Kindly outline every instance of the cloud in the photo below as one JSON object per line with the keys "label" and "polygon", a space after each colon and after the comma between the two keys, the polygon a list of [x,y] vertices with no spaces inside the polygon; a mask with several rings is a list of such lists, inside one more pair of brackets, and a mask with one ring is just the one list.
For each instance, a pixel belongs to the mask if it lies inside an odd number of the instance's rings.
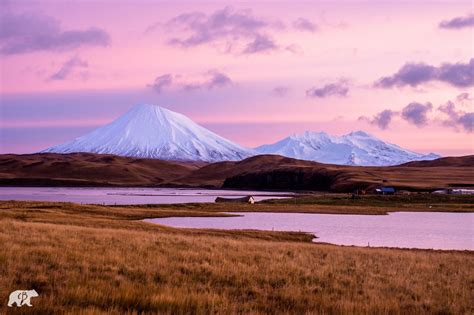
{"label": "cloud", "polygon": [[439,69],[438,80],[448,83],[457,87],[463,87],[474,86],[474,58],[471,58],[469,63],[467,64],[458,63],[454,64],[443,64]]}
{"label": "cloud", "polygon": [[199,90],[204,89],[209,90],[217,88],[221,88],[232,84],[232,81],[229,76],[223,73],[216,70],[210,70],[206,72],[196,76],[186,77],[182,75],[176,75],[168,74],[162,75],[157,77],[152,84],[147,85],[160,95],[163,92],[165,88],[173,87],[180,90],[188,91]]}
{"label": "cloud", "polygon": [[315,32],[318,30],[318,26],[314,23],[304,18],[299,18],[293,22],[293,27],[298,30],[303,31],[311,32]]}
{"label": "cloud", "polygon": [[210,90],[214,88],[219,88],[224,87],[232,83],[230,77],[223,73],[216,70],[210,70],[205,74],[205,78],[200,80],[201,81],[196,81],[192,83],[184,84],[183,87],[185,90],[189,90],[204,89]]}
{"label": "cloud", "polygon": [[387,129],[392,121],[393,117],[397,115],[398,113],[388,109],[382,111],[374,116],[370,121],[370,123],[379,127],[379,128],[384,130]]}
{"label": "cloud", "polygon": [[456,87],[466,87],[474,85],[474,58],[471,58],[469,63],[445,63],[437,67],[422,63],[407,63],[397,72],[390,76],[379,79],[375,84],[376,87],[389,88],[396,86],[400,87],[407,85],[414,87],[432,81],[440,81]]}
{"label": "cloud", "polygon": [[[244,10],[235,10],[231,7],[226,7],[209,14],[199,12],[187,13],[179,15],[167,21],[164,25],[167,30],[176,33],[181,33],[181,36],[177,36],[168,40],[169,44],[187,48],[207,44],[213,44],[217,46],[226,47],[225,52],[234,52],[246,54],[258,53],[278,48],[273,39],[267,33],[269,30],[282,29],[286,27],[280,20],[273,21],[255,16],[250,9]],[[147,32],[156,28],[156,24],[148,28]]]}
{"label": "cloud", "polygon": [[63,30],[57,20],[49,16],[37,14],[15,14],[7,11],[0,14],[0,54],[9,55],[28,53],[39,51],[49,51],[68,50],[83,46],[107,46],[110,42],[110,38],[107,32],[99,28],[94,27],[82,30]]}
{"label": "cloud", "polygon": [[327,84],[321,87],[313,87],[306,91],[306,95],[309,97],[315,97],[322,98],[332,96],[344,97],[347,96],[349,89],[348,85],[346,80],[340,80],[340,81],[333,83]]}
{"label": "cloud", "polygon": [[269,37],[265,35],[263,35],[257,34],[255,38],[252,42],[248,43],[246,47],[243,51],[244,54],[251,54],[255,53],[272,51],[278,49],[278,45]]}
{"label": "cloud", "polygon": [[171,85],[173,80],[172,75],[170,74],[166,74],[156,77],[153,83],[148,85],[148,87],[151,87],[156,93],[160,94],[162,93],[164,88]]}
{"label": "cloud", "polygon": [[469,15],[462,17],[456,17],[450,20],[446,20],[439,23],[439,27],[441,28],[448,29],[459,29],[469,27],[473,27],[474,25],[474,14],[469,14]]}
{"label": "cloud", "polygon": [[466,113],[460,116],[458,120],[457,121],[465,130],[469,132],[473,132],[474,128],[474,112],[469,112],[471,113]]}
{"label": "cloud", "polygon": [[432,110],[433,106],[431,103],[421,104],[423,103],[412,102],[402,109],[401,117],[408,122],[417,126],[417,127],[421,127],[426,125],[428,121],[428,113]]}
{"label": "cloud", "polygon": [[418,127],[424,127],[429,124],[434,123],[441,123],[443,126],[453,128],[458,131],[463,130],[469,132],[474,132],[474,112],[467,112],[457,107],[463,106],[472,110],[472,106],[474,99],[469,93],[461,93],[456,97],[454,101],[449,101],[435,109],[435,114],[439,114],[444,115],[444,118],[440,120],[440,118],[430,119],[427,115],[433,111],[433,105],[429,102],[424,104],[416,102],[412,102],[403,108],[401,112],[394,111],[387,109],[380,112],[372,117],[362,116],[358,118],[359,121],[363,121],[377,126],[381,129],[387,129],[395,118],[399,116],[406,121]]}
{"label": "cloud", "polygon": [[[71,58],[61,65],[61,66],[58,71],[50,76],[49,79],[54,81],[57,80],[64,80],[68,78],[76,69],[81,68],[83,69],[88,68],[88,63],[77,56]],[[86,76],[87,72],[83,72],[81,75]]]}
{"label": "cloud", "polygon": [[[210,45],[225,53],[240,54],[248,54],[267,53],[271,51],[288,51],[293,52],[293,44],[279,45],[270,32],[288,29],[287,25],[282,21],[278,19],[273,19],[256,16],[251,9],[237,10],[229,6],[208,14],[203,12],[195,12],[180,14],[163,23],[159,22],[153,24],[144,30],[146,35],[163,27],[167,34],[175,34],[167,40],[167,44],[186,48],[190,48],[203,45]],[[306,19],[300,18],[291,23],[294,29],[300,31],[308,31],[313,32],[317,30],[317,25]]]}
{"label": "cloud", "polygon": [[473,96],[472,98],[469,93],[465,92],[460,94],[456,97],[456,99],[458,102],[467,101],[472,101],[474,100]]}
{"label": "cloud", "polygon": [[288,87],[284,86],[277,86],[272,90],[272,94],[275,96],[280,97],[284,97],[289,93],[290,89]]}
{"label": "cloud", "polygon": [[[456,105],[453,101],[449,101],[437,109],[443,113],[447,116],[443,121],[443,125],[457,129],[459,128],[463,129],[468,132],[474,132],[474,112],[467,112],[457,109]],[[467,103],[468,107],[472,109],[472,104],[473,98],[471,98],[469,93],[462,93],[456,97],[456,101],[458,104]]]}

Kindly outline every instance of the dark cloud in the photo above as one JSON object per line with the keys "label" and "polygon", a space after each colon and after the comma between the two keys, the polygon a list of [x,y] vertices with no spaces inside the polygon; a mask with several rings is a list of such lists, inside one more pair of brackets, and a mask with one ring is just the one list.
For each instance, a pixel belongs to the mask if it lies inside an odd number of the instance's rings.
{"label": "dark cloud", "polygon": [[[88,63],[77,56],[71,58],[61,65],[60,69],[49,77],[49,80],[64,80],[68,78],[76,69],[80,68],[84,69],[88,67]],[[86,72],[82,72],[82,76],[86,76]]]}
{"label": "dark cloud", "polygon": [[95,27],[83,30],[62,30],[59,22],[55,19],[46,15],[32,14],[14,14],[10,12],[4,12],[0,14],[0,53],[4,55],[9,55],[26,53],[38,51],[46,51],[67,50],[76,48],[82,46],[107,46],[110,42],[110,36],[103,30]]}
{"label": "dark cloud", "polygon": [[301,31],[315,32],[318,30],[318,26],[314,23],[304,18],[299,18],[293,22],[293,27]]}
{"label": "dark cloud", "polygon": [[162,93],[163,89],[166,87],[171,85],[173,80],[172,75],[170,74],[167,74],[156,77],[156,78],[153,83],[148,85],[150,87],[157,93],[159,94]]}
{"label": "dark cloud", "polygon": [[377,126],[381,129],[387,129],[390,125],[394,118],[400,115],[406,121],[418,127],[423,127],[430,123],[440,123],[444,126],[452,128],[458,131],[463,130],[469,132],[473,132],[474,116],[474,112],[467,112],[457,108],[459,106],[463,106],[472,109],[473,101],[474,100],[469,93],[461,93],[456,97],[454,101],[449,101],[435,109],[434,114],[441,114],[445,116],[443,119],[437,118],[429,120],[428,114],[433,110],[433,105],[429,102],[424,104],[416,102],[413,102],[409,104],[402,109],[401,113],[387,109],[380,112],[373,117],[361,116],[357,119]]}
{"label": "dark cloud", "polygon": [[474,86],[474,58],[471,58],[470,62],[467,64],[458,63],[454,64],[443,64],[439,69],[438,80],[448,83],[457,87],[463,87]]}
{"label": "dark cloud", "polygon": [[390,125],[394,117],[398,115],[399,114],[398,112],[387,109],[386,109],[373,116],[372,118],[365,116],[361,116],[357,119],[360,121],[364,121],[376,126],[383,130],[387,129]]}
{"label": "dark cloud", "polygon": [[474,58],[471,58],[469,63],[454,63],[456,64],[445,63],[438,67],[433,66],[422,63],[410,63],[406,64],[396,73],[390,76],[379,79],[375,84],[375,86],[383,88],[390,88],[396,86],[403,86],[408,85],[414,87],[418,86],[420,84],[432,81],[439,81],[458,87],[466,87],[474,85]]}
{"label": "dark cloud", "polygon": [[[474,116],[474,112],[465,112],[456,108],[456,104],[452,101],[448,101],[448,102],[438,108],[438,110],[446,115],[447,117],[443,122],[444,125],[457,129],[461,128],[468,132],[473,132]],[[472,99],[469,93],[462,93],[456,97],[456,102],[460,103],[467,102],[467,105],[472,109]]]}
{"label": "dark cloud", "polygon": [[290,89],[288,87],[284,86],[277,86],[272,90],[272,94],[278,97],[283,97],[287,95],[289,93]]}
{"label": "dark cloud", "polygon": [[347,82],[345,80],[341,80],[338,82],[327,84],[321,87],[313,87],[305,92],[308,97],[315,97],[322,98],[332,96],[344,97],[347,96],[349,89]]}
{"label": "dark cloud", "polygon": [[415,125],[419,127],[425,126],[428,121],[428,113],[432,110],[433,106],[431,103],[422,104],[422,103],[413,102],[404,107],[401,113],[402,118],[408,122]]}
{"label": "dark cloud", "polygon": [[183,36],[171,38],[168,42],[173,45],[177,45],[183,47],[192,47],[205,44],[220,44],[224,43],[227,52],[250,53],[256,53],[273,49],[277,49],[278,47],[266,32],[271,29],[281,29],[285,27],[283,23],[279,21],[272,21],[254,16],[251,10],[235,10],[229,6],[208,15],[201,12],[187,13],[176,16],[167,22],[165,26],[169,31],[186,33]]}
{"label": "dark cloud", "polygon": [[467,131],[469,132],[473,132],[474,128],[474,112],[469,112],[471,113],[466,113],[460,116],[457,122]]}
{"label": "dark cloud", "polygon": [[387,88],[394,86],[398,86],[409,85],[414,87],[421,83],[429,81],[434,77],[436,72],[436,68],[422,63],[415,64],[413,63],[404,65],[398,72],[391,76],[382,78],[375,84],[380,87]]}
{"label": "dark cloud", "polygon": [[459,29],[469,27],[473,27],[474,25],[474,14],[472,14],[462,17],[456,17],[450,20],[446,20],[441,22],[439,25],[440,28],[449,29]]}
{"label": "dark cloud", "polygon": [[387,129],[389,126],[393,118],[397,113],[391,110],[387,109],[375,115],[371,121],[371,123],[377,126],[381,129]]}

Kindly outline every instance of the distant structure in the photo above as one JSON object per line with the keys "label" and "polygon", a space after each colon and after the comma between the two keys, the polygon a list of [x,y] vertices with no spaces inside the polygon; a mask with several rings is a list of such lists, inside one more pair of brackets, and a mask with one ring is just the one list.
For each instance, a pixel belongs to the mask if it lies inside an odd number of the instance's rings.
{"label": "distant structure", "polygon": [[254,204],[255,202],[255,200],[253,196],[244,196],[246,197],[234,198],[229,198],[217,197],[215,200],[216,203],[245,203]]}
{"label": "distant structure", "polygon": [[395,189],[394,187],[384,186],[382,187],[374,189],[376,194],[387,195],[391,195],[395,194]]}
{"label": "distant structure", "polygon": [[432,193],[436,194],[444,194],[463,195],[474,195],[474,189],[445,189],[441,190],[437,190]]}

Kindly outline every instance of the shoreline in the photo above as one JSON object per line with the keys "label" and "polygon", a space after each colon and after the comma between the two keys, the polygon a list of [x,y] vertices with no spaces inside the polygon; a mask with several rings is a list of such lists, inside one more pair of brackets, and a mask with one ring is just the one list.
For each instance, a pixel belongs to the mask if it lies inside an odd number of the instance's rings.
{"label": "shoreline", "polygon": [[[235,228],[203,227],[175,226],[160,222],[154,222],[154,220],[167,219],[213,218],[227,218],[244,217],[247,212],[227,212],[225,213],[218,213],[214,216],[196,217],[187,217],[177,216],[153,218],[148,218],[140,220],[139,221],[182,230],[204,230],[236,231],[237,232],[241,231],[272,232],[288,232],[309,234],[309,235],[313,236],[312,242],[316,244],[324,244],[347,247],[368,248],[400,249],[403,250],[421,250],[434,251],[473,252],[474,254],[474,249],[434,248],[410,247],[386,246],[372,246],[340,244],[327,241],[319,242],[320,237],[315,232],[300,230],[282,230],[251,228],[253,229],[241,228]],[[299,214],[332,215],[338,215],[331,213],[318,213],[276,212],[262,212],[269,214]],[[386,214],[388,215],[391,213],[408,213],[403,211],[401,212],[390,212]],[[361,214],[359,215],[355,214],[355,216],[364,216],[367,214]],[[261,212],[248,212],[249,214],[256,213],[263,213]],[[441,213],[439,212],[429,212],[432,213]],[[348,214],[339,214],[342,215],[350,215]],[[443,212],[447,214],[451,212]],[[415,211],[410,213],[416,213]]]}

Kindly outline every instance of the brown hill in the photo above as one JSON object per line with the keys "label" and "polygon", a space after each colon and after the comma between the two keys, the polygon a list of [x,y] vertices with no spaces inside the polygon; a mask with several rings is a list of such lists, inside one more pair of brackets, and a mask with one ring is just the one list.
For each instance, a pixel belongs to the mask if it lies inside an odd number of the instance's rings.
{"label": "brown hill", "polygon": [[443,166],[429,166],[425,165],[420,167],[412,166],[374,167],[346,166],[331,165],[293,159],[275,155],[260,155],[237,162],[226,162],[207,165],[181,178],[171,181],[175,185],[205,186],[241,189],[311,190],[317,190],[347,192],[357,189],[370,189],[383,185],[395,186],[399,189],[416,190],[432,190],[447,187],[470,187],[474,185],[474,165],[469,157],[452,159],[453,166],[449,165],[449,160],[443,162]]}
{"label": "brown hill", "polygon": [[168,186],[280,190],[316,190],[342,192],[348,192],[358,189],[370,189],[382,185],[388,185],[407,190],[430,190],[448,187],[474,187],[474,165],[473,156],[454,158],[445,158],[433,161],[414,162],[399,166],[385,167],[363,167],[330,165],[288,158],[276,155],[260,155],[236,162],[222,162],[210,164],[200,163],[186,163],[146,159],[141,159],[85,153],[66,154],[0,155],[0,185],[40,186]]}
{"label": "brown hill", "polygon": [[474,155],[467,155],[469,156],[454,157],[450,157],[440,158],[435,160],[425,161],[416,161],[405,163],[400,166],[417,167],[438,167],[442,166],[449,167],[474,167]]}
{"label": "brown hill", "polygon": [[183,176],[199,168],[204,163],[187,163],[173,162],[150,159],[143,159],[85,153],[58,154],[52,153],[37,153],[39,154],[19,155],[8,154],[0,156],[0,185],[65,186],[147,186],[158,185],[177,177]]}

